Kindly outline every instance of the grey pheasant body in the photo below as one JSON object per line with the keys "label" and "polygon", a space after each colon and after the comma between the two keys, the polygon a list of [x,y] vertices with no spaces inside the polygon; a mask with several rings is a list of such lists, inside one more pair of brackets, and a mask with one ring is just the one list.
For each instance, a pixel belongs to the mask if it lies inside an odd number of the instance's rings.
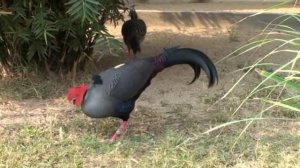
{"label": "grey pheasant body", "polygon": [[[151,80],[158,73],[164,69],[171,66],[181,64],[188,64],[194,69],[194,77],[191,83],[198,79],[201,69],[205,72],[208,78],[208,85],[209,87],[218,82],[218,73],[212,61],[203,53],[201,51],[189,48],[184,48],[174,47],[172,48],[165,49],[162,53],[157,56],[140,59],[136,59],[116,67],[110,68],[93,76],[92,80],[85,92],[84,99],[81,105],[84,113],[91,117],[97,118],[112,117],[116,117],[122,119],[121,126],[112,137],[111,139],[115,140],[119,132],[125,132],[127,125],[127,120],[129,119],[130,115],[134,108],[136,101],[144,90],[151,84]],[[70,93],[68,97],[69,100],[73,100],[76,95],[76,90],[80,91],[80,87],[75,87]]]}
{"label": "grey pheasant body", "polygon": [[197,50],[185,48],[171,48],[166,50],[158,56],[154,57],[139,59],[108,69],[94,76],[93,81],[90,85],[85,97],[83,105],[83,111],[88,115],[92,117],[107,117],[109,116],[118,117],[124,120],[128,119],[130,113],[134,107],[135,102],[139,96],[150,84],[152,78],[160,71],[167,67],[179,64],[188,64],[195,70],[195,76],[192,82],[198,78],[200,74],[200,69],[203,69],[209,78],[209,87],[216,82],[218,78],[217,72],[213,63],[205,54]]}
{"label": "grey pheasant body", "polygon": [[[123,105],[122,102],[126,102],[123,104],[129,106],[129,100],[134,100],[136,96],[141,89],[146,84],[150,77],[154,68],[153,64],[145,59],[139,59],[141,60],[131,61],[118,67],[111,68],[102,72],[96,75],[102,81],[98,83],[94,81],[90,85],[85,97],[83,107],[83,111],[88,115],[92,117],[99,118],[107,117],[109,116],[118,117],[119,113],[123,119],[128,119],[126,115],[121,115],[124,113],[128,113],[128,117],[130,112],[125,112],[131,109],[123,109],[119,110],[118,108]],[[130,102],[133,104],[134,102]]]}

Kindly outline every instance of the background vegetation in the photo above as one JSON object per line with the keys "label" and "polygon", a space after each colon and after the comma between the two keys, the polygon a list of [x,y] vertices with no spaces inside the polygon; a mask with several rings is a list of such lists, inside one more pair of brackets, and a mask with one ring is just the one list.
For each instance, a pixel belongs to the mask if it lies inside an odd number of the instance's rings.
{"label": "background vegetation", "polygon": [[[293,118],[297,118],[300,117],[300,105],[299,103],[300,97],[299,93],[300,89],[300,61],[300,41],[299,37],[300,33],[296,26],[291,26],[291,23],[300,23],[300,14],[286,14],[278,17],[268,24],[263,31],[251,39],[247,44],[243,45],[231,53],[223,59],[234,59],[242,57],[247,54],[252,53],[252,55],[261,55],[253,63],[238,70],[239,71],[245,71],[241,78],[234,84],[220,100],[224,99],[234,90],[238,90],[240,83],[247,78],[247,76],[256,72],[261,76],[257,76],[261,81],[252,87],[247,95],[241,102],[233,113],[232,115],[233,119],[245,104],[253,102],[259,102],[263,105],[259,109],[255,109],[258,113],[251,117],[240,120],[235,120],[212,129],[207,132],[240,122],[247,122],[246,126],[242,133],[255,121],[259,121],[268,119],[273,120],[290,120],[289,116]],[[282,118],[268,117],[271,112],[279,112],[290,114]],[[260,54],[262,48],[272,48],[267,53]],[[256,16],[257,14],[252,15]]]}
{"label": "background vegetation", "polygon": [[120,52],[121,44],[110,35],[107,30],[104,23],[108,21],[117,24],[119,20],[123,20],[123,15],[126,10],[123,0],[85,0],[81,1],[73,0],[0,0],[0,67],[7,72],[22,72],[32,70],[51,73],[52,72],[64,74],[71,71],[74,78],[77,70],[83,68],[87,60],[95,61],[98,59],[93,56],[93,47],[98,43],[103,54],[118,55]]}

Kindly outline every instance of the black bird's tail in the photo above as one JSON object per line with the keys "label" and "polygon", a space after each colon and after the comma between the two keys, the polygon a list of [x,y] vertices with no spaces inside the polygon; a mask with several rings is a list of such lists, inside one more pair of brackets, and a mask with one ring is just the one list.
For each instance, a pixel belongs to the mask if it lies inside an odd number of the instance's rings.
{"label": "black bird's tail", "polygon": [[134,54],[134,56],[137,52],[141,52],[141,50],[139,40],[136,34],[134,35],[133,35],[129,41],[130,45],[131,48]]}
{"label": "black bird's tail", "polygon": [[194,82],[195,80],[199,78],[201,70],[202,68],[207,75],[209,82],[208,86],[210,87],[211,86],[218,82],[218,73],[215,66],[212,61],[207,55],[200,51],[195,49],[190,48],[186,48],[172,47],[173,48],[168,48],[164,49],[164,51],[161,55],[154,58],[154,62],[156,67],[156,73],[164,69],[165,68],[175,65],[182,64],[187,64],[191,66],[193,68],[194,72],[194,77],[190,84]]}

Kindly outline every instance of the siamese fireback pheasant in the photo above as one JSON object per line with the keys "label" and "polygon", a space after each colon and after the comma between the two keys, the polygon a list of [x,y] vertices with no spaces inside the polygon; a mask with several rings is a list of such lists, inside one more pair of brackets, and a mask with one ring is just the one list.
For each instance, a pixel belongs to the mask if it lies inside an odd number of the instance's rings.
{"label": "siamese fireback pheasant", "polygon": [[141,52],[141,49],[140,44],[144,39],[147,32],[147,27],[145,23],[142,19],[138,18],[138,16],[134,8],[131,8],[129,12],[130,20],[125,21],[123,25],[122,26],[121,32],[123,37],[123,39],[128,49],[128,52],[129,58],[134,58],[137,52]]}
{"label": "siamese fireback pheasant", "polygon": [[214,64],[207,55],[200,51],[195,49],[189,48],[172,47],[165,49],[162,53],[157,56],[131,60],[125,63],[112,68],[110,68],[93,76],[91,84],[83,84],[69,89],[67,100],[72,101],[74,105],[81,106],[84,113],[90,117],[95,118],[116,117],[122,120],[119,128],[112,136],[109,140],[114,141],[121,133],[124,138],[127,127],[127,122],[135,106],[136,101],[144,90],[151,84],[151,79],[156,76],[156,74],[168,67],[180,64],[188,64],[194,69],[194,77],[190,84],[194,82],[199,76],[202,68],[208,77],[208,85],[209,87],[218,82],[218,74]]}

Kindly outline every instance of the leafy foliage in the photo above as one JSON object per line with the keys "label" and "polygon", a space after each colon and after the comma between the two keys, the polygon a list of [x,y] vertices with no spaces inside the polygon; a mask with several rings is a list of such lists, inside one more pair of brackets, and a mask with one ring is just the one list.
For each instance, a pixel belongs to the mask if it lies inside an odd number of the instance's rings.
{"label": "leafy foliage", "polygon": [[[298,14],[289,13],[281,15],[272,20],[264,29],[261,33],[251,39],[248,43],[243,45],[222,59],[229,59],[239,58],[251,52],[254,55],[260,55],[252,65],[239,69],[245,71],[243,74],[225,94],[219,101],[226,99],[232,91],[240,88],[239,86],[247,77],[247,76],[255,72],[266,78],[259,78],[259,82],[255,83],[245,97],[234,111],[231,117],[235,120],[222,124],[208,130],[204,133],[208,133],[237,123],[246,123],[246,125],[238,137],[237,140],[241,138],[241,137],[249,127],[252,124],[256,121],[275,120],[293,121],[299,122],[300,107],[299,103],[300,97],[299,93],[300,83],[300,72],[299,68],[300,52],[300,40],[299,38],[300,32],[298,27],[300,22],[300,15]],[[251,101],[261,102],[261,106],[252,109],[257,111],[253,117],[238,119],[234,118],[239,118],[238,112],[240,112],[243,106]],[[259,53],[264,49],[270,48],[267,52]],[[281,115],[276,114],[270,117],[269,113],[278,113]],[[250,17],[256,16],[258,14],[255,14]],[[237,141],[233,144],[236,145]]]}
{"label": "leafy foliage", "polygon": [[[257,99],[270,104],[262,110],[263,112],[267,111],[271,108],[279,106],[278,102],[289,100],[299,100],[299,98],[298,89],[299,74],[300,74],[298,63],[300,58],[299,53],[300,50],[299,31],[288,23],[296,23],[300,21],[300,14],[289,14],[280,16],[272,21],[259,35],[253,38],[251,42],[237,49],[234,53],[241,52],[236,57],[242,56],[244,54],[250,52],[256,52],[254,51],[272,44],[272,50],[260,57],[251,66],[244,68],[248,70],[227,93],[223,96],[226,97],[237,85],[242,80],[255,69],[271,69],[270,72],[264,70],[262,75],[267,77],[255,86],[236,111],[248,100],[251,98]],[[256,94],[267,90],[267,95],[264,97]],[[296,107],[287,108],[287,110],[300,111]],[[267,83],[270,81],[275,81],[278,83]],[[283,94],[286,92],[290,94]]]}
{"label": "leafy foliage", "polygon": [[110,53],[121,49],[121,43],[110,35],[105,26],[105,22],[110,21],[116,25],[119,20],[123,20],[123,14],[122,10],[126,11],[123,0],[47,0],[43,1],[37,0],[2,0],[0,3],[0,66],[8,71],[14,71],[19,67],[30,66],[39,70],[43,70],[49,72],[68,72],[73,71],[74,77],[77,70],[83,67],[87,59],[93,59],[93,48],[96,43],[100,42],[103,49],[104,53]]}

